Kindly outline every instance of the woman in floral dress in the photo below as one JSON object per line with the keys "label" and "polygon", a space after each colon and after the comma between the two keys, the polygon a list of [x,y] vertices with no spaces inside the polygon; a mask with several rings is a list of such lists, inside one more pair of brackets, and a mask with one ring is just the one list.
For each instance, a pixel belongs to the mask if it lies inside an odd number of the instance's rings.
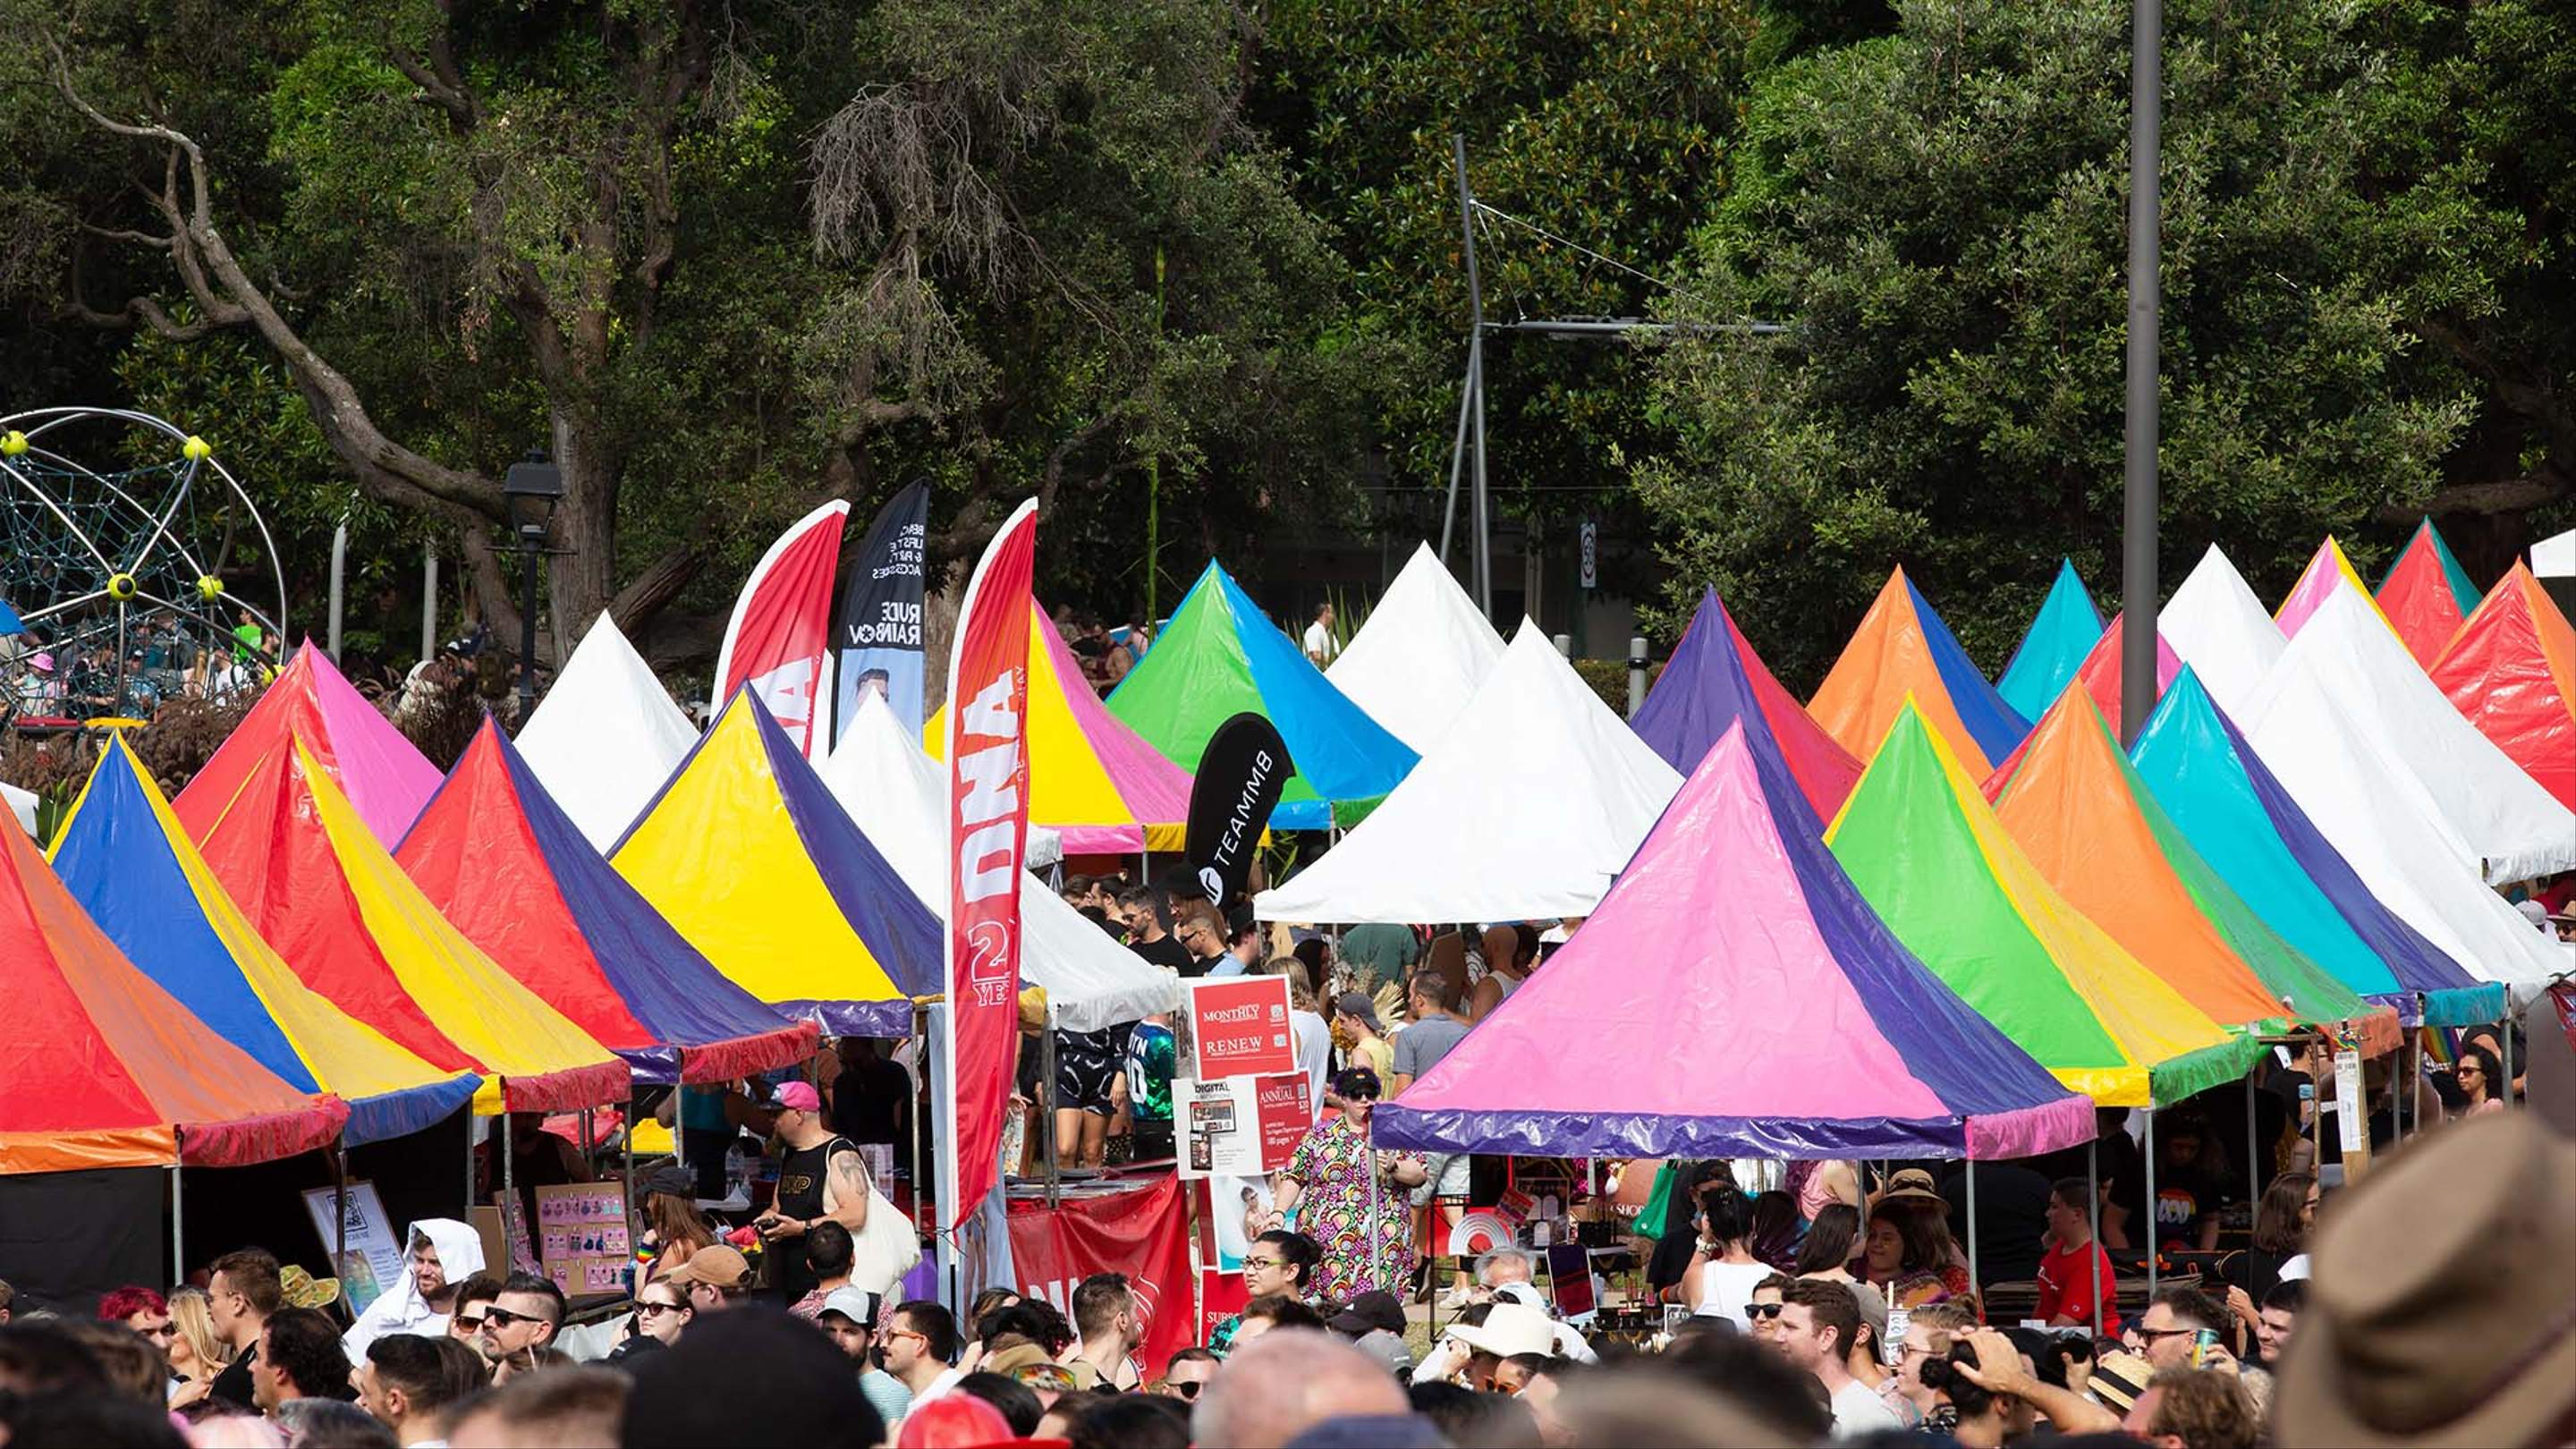
{"label": "woman in floral dress", "polygon": [[1382,1089],[1375,1071],[1355,1066],[1334,1079],[1334,1092],[1341,1104],[1339,1112],[1310,1129],[1281,1173],[1275,1200],[1279,1216],[1294,1214],[1297,1229],[1323,1248],[1312,1289],[1319,1298],[1343,1303],[1372,1288],[1402,1293],[1416,1262],[1409,1189],[1427,1179],[1420,1157],[1369,1149],[1367,1123]]}

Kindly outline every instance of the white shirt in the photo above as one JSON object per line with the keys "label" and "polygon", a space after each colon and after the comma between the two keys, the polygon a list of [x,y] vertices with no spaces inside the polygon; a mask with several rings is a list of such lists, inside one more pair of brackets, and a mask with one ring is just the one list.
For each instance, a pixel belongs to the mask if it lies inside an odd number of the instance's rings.
{"label": "white shirt", "polygon": [[1834,1421],[1832,1434],[1836,1438],[1855,1437],[1884,1429],[1904,1429],[1904,1420],[1869,1386],[1856,1379],[1849,1379],[1830,1396]]}
{"label": "white shirt", "polygon": [[1292,1038],[1299,1065],[1310,1078],[1310,1104],[1320,1111],[1331,1074],[1332,1035],[1330,1025],[1318,1014],[1292,1008],[1290,1015]]}
{"label": "white shirt", "polygon": [[1303,649],[1310,658],[1332,659],[1338,652],[1338,642],[1319,618],[1309,624],[1303,634]]}
{"label": "white shirt", "polygon": [[1702,1298],[1695,1310],[1695,1315],[1727,1317],[1741,1331],[1750,1333],[1750,1322],[1745,1308],[1756,1285],[1777,1271],[1766,1263],[1739,1264],[1712,1260],[1702,1267]]}

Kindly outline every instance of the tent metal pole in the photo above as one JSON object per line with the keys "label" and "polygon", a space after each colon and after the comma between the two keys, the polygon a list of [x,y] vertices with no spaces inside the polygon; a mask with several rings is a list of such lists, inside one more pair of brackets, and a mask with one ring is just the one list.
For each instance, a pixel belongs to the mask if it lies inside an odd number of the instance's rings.
{"label": "tent metal pole", "polygon": [[[503,1214],[505,1255],[510,1252],[510,1237],[508,1227],[517,1204],[515,1189],[515,1167],[514,1122],[505,1095],[501,1117],[501,1209]],[[523,1231],[530,1230],[530,1225],[522,1223]]]}
{"label": "tent metal pole", "polygon": [[187,1281],[184,1250],[184,1212],[181,1164],[175,1161],[171,1164],[170,1176],[172,1235],[172,1270],[170,1282],[183,1283]]}
{"label": "tent metal pole", "polygon": [[2262,1175],[2262,1158],[2257,1126],[2254,1074],[2250,1069],[2244,1081],[2247,1143],[2247,1164],[2249,1193],[2248,1204],[2258,1204],[2263,1186]]}
{"label": "tent metal pole", "polygon": [[2513,1084],[2515,1077],[2513,1051],[2513,1029],[2516,1015],[2511,1011],[2509,993],[2507,1014],[2499,1024],[2498,1034],[2503,1082],[2490,1085],[2490,1096],[2501,1100],[2506,1110],[2513,1109]]}
{"label": "tent metal pole", "polygon": [[[909,1175],[915,1230],[917,1235],[927,1230],[930,1222],[924,1168],[931,1164],[927,1117],[918,1087],[907,1088],[906,1111],[912,1116],[914,1155]],[[917,1001],[913,1007],[916,1061],[920,1074],[917,1080],[923,1085],[929,1081],[930,1047],[927,1024],[927,1008]]]}
{"label": "tent metal pole", "polygon": [[[334,1141],[331,1151],[334,1178],[335,1238],[332,1261],[332,1272],[336,1275],[344,1272],[347,1243],[348,1180],[345,1136]],[[410,1248],[407,1241],[404,1245],[407,1258]]]}
{"label": "tent metal pole", "polygon": [[1972,1291],[1978,1296],[1981,1320],[1983,1284],[1979,1269],[1978,1236],[1978,1196],[1974,1161],[1963,1158],[1966,1180],[1967,1236],[1967,1259]]}
{"label": "tent metal pole", "polygon": [[[621,1135],[622,1181],[631,1251],[634,1232],[633,1223],[636,1210],[634,1133],[638,1112],[639,1096],[630,1077],[630,1089],[624,1110],[624,1128]],[[683,1090],[676,1081],[672,1090]]]}
{"label": "tent metal pole", "polygon": [[1043,1095],[1047,1108],[1042,1117],[1042,1131],[1046,1200],[1051,1211],[1060,1206],[1060,1144],[1057,1127],[1057,1056],[1056,1033],[1057,1011],[1054,1001],[1050,999],[1045,1020],[1045,1033],[1041,1043]]}
{"label": "tent metal pole", "polygon": [[2145,1195],[2143,1204],[2148,1237],[2147,1252],[2148,1291],[2151,1298],[2157,1289],[2160,1236],[2157,1214],[2156,1181],[2156,1154],[2154,1132],[2154,1108],[2151,1104],[2144,1112],[2144,1177]]}
{"label": "tent metal pole", "polygon": [[2091,1252],[2088,1256],[2088,1269],[2092,1278],[2092,1299],[2093,1333],[2097,1339],[2102,1335],[2104,1320],[2104,1286],[2102,1280],[2102,1268],[2107,1252],[2100,1241],[2100,1185],[2098,1171],[2099,1131],[2087,1144],[2088,1215]]}

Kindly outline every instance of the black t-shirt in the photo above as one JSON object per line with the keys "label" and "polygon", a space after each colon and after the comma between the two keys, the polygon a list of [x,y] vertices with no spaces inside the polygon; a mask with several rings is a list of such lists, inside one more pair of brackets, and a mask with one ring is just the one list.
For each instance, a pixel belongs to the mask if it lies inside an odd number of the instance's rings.
{"label": "black t-shirt", "polygon": [[[2161,1163],[2155,1177],[2155,1243],[2178,1243],[2186,1250],[2197,1250],[2202,1223],[2217,1213],[2228,1194],[2226,1182],[2192,1167],[2176,1168]],[[2149,1241],[2132,1231],[2131,1242],[2143,1245]]]}
{"label": "black t-shirt", "polygon": [[209,1396],[249,1408],[254,1407],[254,1388],[250,1368],[257,1356],[258,1348],[255,1342],[216,1376],[209,1387]]}
{"label": "black t-shirt", "polygon": [[1697,1245],[1696,1227],[1686,1222],[1658,1238],[1647,1267],[1647,1280],[1650,1290],[1659,1293],[1665,1288],[1678,1285],[1686,1274]]}
{"label": "black t-shirt", "polygon": [[[1976,1164],[1978,1273],[1986,1283],[2035,1280],[2041,1258],[2052,1179],[2028,1166],[2016,1162],[1989,1161]],[[1965,1173],[1954,1167],[1941,1188],[1959,1236],[1964,1237],[1968,1220]]]}
{"label": "black t-shirt", "polygon": [[904,1128],[911,1092],[911,1079],[902,1067],[885,1058],[867,1057],[854,1067],[846,1068],[835,1077],[830,1124],[835,1132],[858,1143],[899,1143],[906,1139]]}
{"label": "black t-shirt", "polygon": [[1150,942],[1132,942],[1129,947],[1132,952],[1151,964],[1167,968],[1184,975],[1200,974],[1190,970],[1192,962],[1189,953],[1174,936],[1167,934],[1158,940]]}

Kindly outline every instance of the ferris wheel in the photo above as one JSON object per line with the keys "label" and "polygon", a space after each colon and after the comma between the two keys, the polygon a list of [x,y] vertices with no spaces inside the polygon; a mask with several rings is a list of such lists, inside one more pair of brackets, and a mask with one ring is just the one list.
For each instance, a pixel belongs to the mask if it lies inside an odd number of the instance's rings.
{"label": "ferris wheel", "polygon": [[205,440],[159,417],[124,409],[59,406],[0,418],[0,714],[25,724],[148,717],[163,703],[182,698],[222,699],[255,687],[273,671],[285,636],[285,583],[276,544],[249,495]]}

